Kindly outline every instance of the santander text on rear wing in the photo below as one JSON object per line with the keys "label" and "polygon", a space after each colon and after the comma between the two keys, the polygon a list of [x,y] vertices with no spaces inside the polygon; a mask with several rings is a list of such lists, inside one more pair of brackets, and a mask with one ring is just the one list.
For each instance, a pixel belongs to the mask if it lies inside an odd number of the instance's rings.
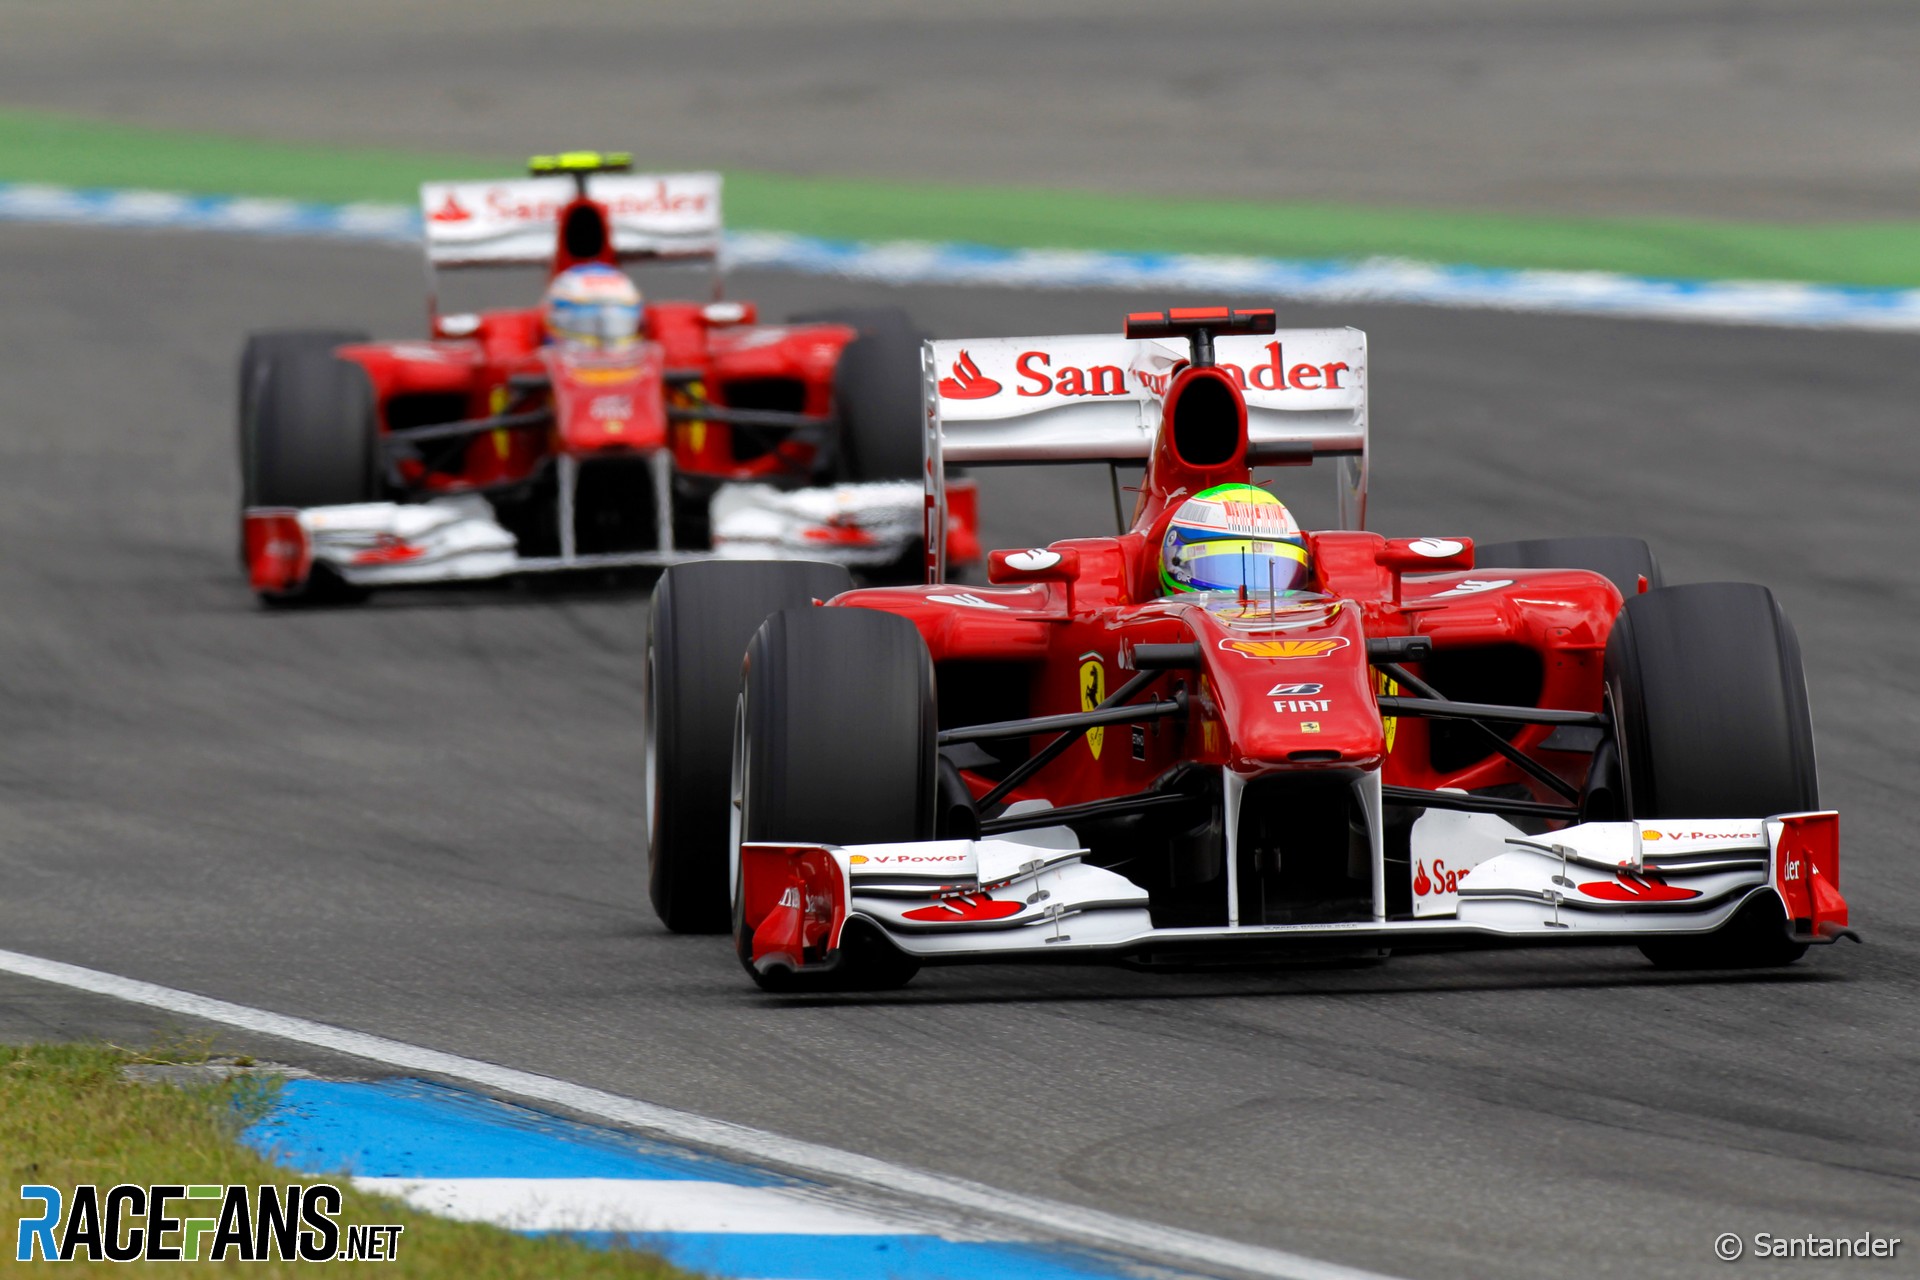
{"label": "santander text on rear wing", "polygon": [[[576,178],[557,175],[494,181],[438,182],[422,184],[421,199],[428,261],[436,267],[543,264],[552,259],[559,212],[576,197]],[[638,174],[599,172],[581,176],[588,196],[607,207],[615,252],[622,259],[710,260],[718,256],[722,240],[721,177],[716,173]]]}
{"label": "santander text on rear wing", "polygon": [[[1131,339],[1105,334],[928,341],[923,348],[928,474],[933,509],[942,509],[945,465],[1123,462],[1145,461],[1151,452],[1168,383],[1189,352],[1180,338]],[[1249,458],[1268,465],[1304,464],[1321,457],[1336,460],[1340,526],[1363,528],[1366,514],[1368,427],[1366,336],[1355,328],[1286,330],[1265,334],[1222,334],[1213,340],[1216,364],[1238,383],[1247,401]],[[930,540],[930,562],[938,562]]]}

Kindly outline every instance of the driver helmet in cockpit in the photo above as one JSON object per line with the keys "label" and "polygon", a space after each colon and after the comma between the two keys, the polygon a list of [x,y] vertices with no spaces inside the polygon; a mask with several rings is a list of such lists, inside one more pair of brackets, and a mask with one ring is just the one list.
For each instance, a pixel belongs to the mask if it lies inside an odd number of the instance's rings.
{"label": "driver helmet in cockpit", "polygon": [[573,266],[557,274],[550,283],[545,300],[545,322],[549,340],[566,347],[608,352],[630,348],[637,340],[643,317],[643,302],[639,290],[623,272],[599,262]]}
{"label": "driver helmet in cockpit", "polygon": [[1304,589],[1310,577],[1310,562],[1303,535],[1285,505],[1277,497],[1254,485],[1237,483],[1214,486],[1184,501],[1168,526],[1161,548],[1161,585],[1168,594],[1220,591],[1258,595],[1291,593]]}

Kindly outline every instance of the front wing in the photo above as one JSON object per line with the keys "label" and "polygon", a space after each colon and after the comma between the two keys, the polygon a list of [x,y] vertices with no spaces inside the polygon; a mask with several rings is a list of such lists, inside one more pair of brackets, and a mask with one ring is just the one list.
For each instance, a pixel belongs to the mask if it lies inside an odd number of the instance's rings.
{"label": "front wing", "polygon": [[[740,853],[743,917],[756,967],[801,970],[832,967],[844,926],[857,918],[880,930],[899,950],[924,963],[1075,955],[1147,958],[1157,951],[1274,950],[1289,944],[1379,946],[1514,942],[1619,941],[1714,932],[1757,896],[1777,895],[1796,932],[1809,941],[1829,941],[1847,931],[1848,909],[1839,891],[1838,814],[1815,811],[1759,819],[1587,823],[1532,837],[1507,824],[1450,830],[1451,840],[1425,845],[1452,855],[1455,897],[1440,910],[1410,919],[1368,919],[1275,925],[1155,928],[1145,890],[1111,870],[1090,865],[1070,829],[1059,827],[998,838],[855,846],[746,844]],[[1433,876],[1428,857],[1415,875]]]}
{"label": "front wing", "polygon": [[370,588],[493,579],[523,574],[632,567],[657,567],[710,558],[797,559],[843,563],[854,569],[896,564],[918,557],[924,499],[918,486],[901,483],[873,483],[784,492],[762,485],[722,485],[711,499],[714,550],[678,549],[581,554],[564,545],[560,556],[525,557],[486,499],[477,495],[450,496],[417,503],[382,502],[309,508],[249,508],[243,515],[247,564],[253,588],[264,597],[291,597],[305,590],[318,568],[354,587]]}

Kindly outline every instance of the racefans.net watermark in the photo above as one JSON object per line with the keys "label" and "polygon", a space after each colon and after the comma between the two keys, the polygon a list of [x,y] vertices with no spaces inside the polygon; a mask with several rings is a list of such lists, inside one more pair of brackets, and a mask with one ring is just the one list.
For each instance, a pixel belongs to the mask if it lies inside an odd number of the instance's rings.
{"label": "racefans.net watermark", "polygon": [[1784,1236],[1761,1231],[1745,1238],[1735,1232],[1725,1232],[1716,1237],[1713,1246],[1714,1254],[1724,1262],[1735,1262],[1745,1257],[1761,1259],[1892,1259],[1897,1257],[1902,1238],[1877,1235],[1870,1232],[1853,1237],[1804,1235]]}
{"label": "racefans.net watermark", "polygon": [[66,1189],[45,1185],[21,1186],[22,1202],[39,1202],[41,1213],[21,1218],[16,1231],[15,1261],[88,1261],[394,1261],[403,1224],[349,1225],[338,1223],[343,1201],[338,1186],[328,1183],[296,1183],[285,1186],[121,1184],[104,1189],[89,1183]]}

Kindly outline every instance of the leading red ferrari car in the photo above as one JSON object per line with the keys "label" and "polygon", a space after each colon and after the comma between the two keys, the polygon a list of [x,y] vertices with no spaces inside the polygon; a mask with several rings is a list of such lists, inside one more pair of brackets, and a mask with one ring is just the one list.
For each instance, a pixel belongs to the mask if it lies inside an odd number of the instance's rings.
{"label": "leading red ferrari car", "polygon": [[[731,929],[741,961],[763,987],[896,986],[926,963],[1094,958],[1181,964],[1498,943],[1631,943],[1662,965],[1772,965],[1848,934],[1835,813],[1820,808],[1809,714],[1795,633],[1768,589],[1742,583],[1667,585],[1639,539],[1559,539],[1478,547],[1467,537],[1386,538],[1366,531],[1367,346],[1358,330],[1277,331],[1273,311],[1206,308],[1130,315],[1124,334],[930,343],[928,350],[928,583],[856,590],[838,566],[707,564],[669,570],[655,597],[647,661],[652,901],[671,929]],[[940,480],[945,463],[1144,460],[1146,476],[1126,532],[990,554],[989,587],[944,582]],[[1321,459],[1338,468],[1342,528],[1304,533],[1252,469]]]}
{"label": "leading red ferrari car", "polygon": [[[427,340],[374,342],[347,330],[256,332],[241,355],[239,412],[244,554],[254,589],[270,602],[360,596],[370,587],[558,570],[661,565],[709,556],[825,558],[876,574],[918,566],[921,553],[920,337],[903,313],[887,309],[822,311],[779,325],[759,323],[753,304],[719,299],[720,181],[718,174],[631,175],[628,156],[574,153],[534,159],[529,180],[425,184],[422,195],[428,269],[540,264],[553,282],[546,305],[451,315],[432,309]],[[715,265],[712,301],[645,301],[619,269],[623,263]],[[593,310],[561,285],[601,286],[607,315],[626,319],[624,334],[560,332],[556,309]],[[952,536],[972,546],[971,495],[963,491]]]}

